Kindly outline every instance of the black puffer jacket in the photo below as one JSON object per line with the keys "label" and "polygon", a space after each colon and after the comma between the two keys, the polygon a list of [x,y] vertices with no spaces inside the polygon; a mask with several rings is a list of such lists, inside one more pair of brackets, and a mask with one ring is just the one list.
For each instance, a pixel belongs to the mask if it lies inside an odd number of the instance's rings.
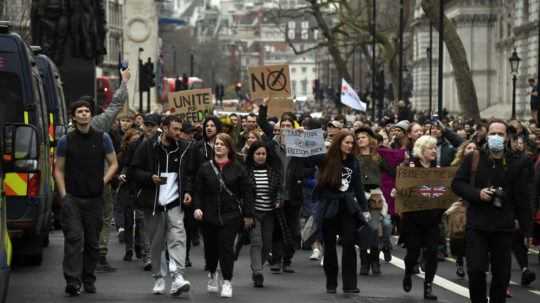
{"label": "black puffer jacket", "polygon": [[480,193],[481,189],[492,186],[489,183],[493,175],[497,174],[494,170],[494,162],[490,158],[487,150],[481,148],[479,161],[474,185],[470,185],[471,172],[472,154],[466,157],[457,172],[452,184],[452,190],[459,196],[469,203],[467,210],[467,229],[473,229],[494,232],[499,231],[512,232],[515,227],[514,220],[518,220],[522,231],[529,235],[531,229],[532,217],[528,188],[529,182],[530,162],[524,154],[507,154],[503,162],[504,171],[502,188],[503,187],[505,194],[502,208],[495,207],[492,202],[488,202],[480,200]]}
{"label": "black puffer jacket", "polygon": [[[227,187],[234,195],[232,198],[221,185],[209,160],[202,164],[195,178],[194,201],[194,209],[201,209],[203,213],[203,221],[217,225],[224,225],[239,220],[243,217],[253,218],[254,190],[253,183],[246,170],[240,162],[236,161],[232,161],[224,166],[221,175]],[[239,208],[239,201],[241,203],[242,215]],[[218,164],[214,162],[215,167],[219,170]]]}

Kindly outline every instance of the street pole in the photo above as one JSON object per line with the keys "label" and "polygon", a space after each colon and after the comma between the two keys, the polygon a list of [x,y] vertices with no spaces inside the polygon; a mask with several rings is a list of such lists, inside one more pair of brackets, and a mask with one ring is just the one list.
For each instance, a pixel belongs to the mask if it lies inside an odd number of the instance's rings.
{"label": "street pole", "polygon": [[355,88],[356,88],[356,62],[355,58],[356,46],[353,47],[352,58],[352,87]]}
{"label": "street pole", "polygon": [[372,22],[371,26],[372,32],[372,70],[371,89],[372,117],[372,121],[375,121],[375,112],[376,94],[375,89],[376,83],[375,85],[376,79],[376,41],[375,37],[376,31],[376,0],[373,0],[372,10]]}
{"label": "street pole", "polygon": [[142,80],[141,75],[142,77],[143,68],[142,59],[140,58],[141,52],[145,51],[144,50],[143,48],[139,48],[138,51],[138,70],[137,72],[139,88],[139,112],[142,113],[143,113],[143,92],[141,84]]}
{"label": "street pole", "polygon": [[178,76],[177,65],[177,55],[176,48],[173,44],[172,48],[173,50],[173,66],[174,70],[173,71],[176,79],[179,75]]}
{"label": "street pole", "polygon": [[403,94],[402,90],[403,84],[403,55],[404,47],[403,43],[404,29],[404,0],[400,0],[400,19],[399,36],[400,34],[399,43],[399,71],[398,92],[398,100],[403,100]]}
{"label": "street pole", "polygon": [[438,114],[442,119],[443,105],[443,78],[444,44],[444,0],[440,0],[440,5],[439,18],[440,16],[439,25],[439,54],[438,58],[439,62],[438,79]]}
{"label": "street pole", "polygon": [[429,49],[428,47],[429,53],[429,59],[428,57],[429,63],[429,114],[432,115],[433,109],[432,105],[433,101],[432,99],[433,95],[432,90],[432,80],[433,73],[432,69],[433,61],[433,23],[430,19],[430,25],[429,23],[430,28],[429,37]]}
{"label": "street pole", "polygon": [[190,77],[193,77],[194,75],[194,57],[193,53],[190,53]]}
{"label": "street pole", "polygon": [[514,72],[512,80],[513,82],[512,103],[512,120],[516,119],[516,85],[517,77],[515,73]]}

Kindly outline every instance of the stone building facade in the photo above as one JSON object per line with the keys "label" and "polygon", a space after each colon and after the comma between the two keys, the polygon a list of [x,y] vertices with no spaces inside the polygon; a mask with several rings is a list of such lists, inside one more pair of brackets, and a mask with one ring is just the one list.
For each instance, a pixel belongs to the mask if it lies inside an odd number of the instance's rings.
{"label": "stone building facade", "polygon": [[[509,118],[511,114],[512,92],[512,77],[509,59],[515,47],[521,61],[516,88],[516,105],[518,116],[528,117],[529,109],[529,98],[527,94],[527,78],[537,78],[538,52],[538,21],[540,0],[454,0],[447,3],[445,13],[454,23],[464,45],[475,83],[480,111],[483,117],[492,117]],[[429,106],[429,65],[428,56],[430,24],[418,2],[415,9],[415,17],[411,28],[412,48],[410,56],[414,86],[412,102],[414,107],[419,110],[426,110]],[[452,113],[461,113],[453,71],[449,56],[445,47],[443,82],[443,106]],[[437,107],[438,47],[438,39],[437,24],[433,30],[432,102],[434,111]]]}

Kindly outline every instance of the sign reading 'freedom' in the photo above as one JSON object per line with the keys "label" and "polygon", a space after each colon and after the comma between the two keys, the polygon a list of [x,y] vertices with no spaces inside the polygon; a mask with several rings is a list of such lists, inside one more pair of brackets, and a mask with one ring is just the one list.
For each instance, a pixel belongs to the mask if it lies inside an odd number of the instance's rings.
{"label": "sign reading 'freedom'", "polygon": [[300,131],[292,129],[282,129],[282,133],[284,137],[285,144],[287,156],[300,157],[309,157],[314,155],[325,154],[326,150],[324,143],[324,135],[322,129]]}
{"label": "sign reading 'freedom'", "polygon": [[169,102],[172,113],[179,115],[182,120],[187,120],[193,122],[199,122],[203,121],[207,115],[212,115],[213,111],[213,98],[211,89],[194,89],[196,90],[177,91],[179,92],[169,93]]}
{"label": "sign reading 'freedom'", "polygon": [[250,88],[253,98],[282,98],[291,96],[291,89],[289,67],[288,65],[269,65],[267,66],[249,67],[248,70],[250,81]]}

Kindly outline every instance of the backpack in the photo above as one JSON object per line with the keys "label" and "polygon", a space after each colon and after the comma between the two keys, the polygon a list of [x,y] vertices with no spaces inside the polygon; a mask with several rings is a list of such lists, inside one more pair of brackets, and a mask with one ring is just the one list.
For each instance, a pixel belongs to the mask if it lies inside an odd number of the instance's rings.
{"label": "backpack", "polygon": [[[454,239],[461,239],[465,238],[466,224],[466,207],[465,202],[461,199],[452,204],[452,205],[445,213],[448,217],[448,232],[449,238]],[[478,151],[474,151],[472,157],[470,183],[472,185],[474,185],[479,162],[480,155]]]}

